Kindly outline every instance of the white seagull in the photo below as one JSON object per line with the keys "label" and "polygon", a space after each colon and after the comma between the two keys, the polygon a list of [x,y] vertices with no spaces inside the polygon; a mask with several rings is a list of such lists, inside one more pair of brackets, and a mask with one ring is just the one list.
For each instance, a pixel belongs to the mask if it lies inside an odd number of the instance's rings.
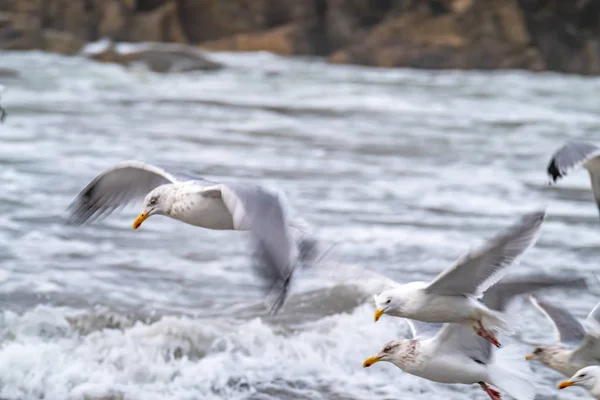
{"label": "white seagull", "polygon": [[579,370],[588,366],[600,364],[600,303],[591,311],[585,322],[585,327],[573,316],[567,311],[531,295],[531,301],[548,319],[553,325],[556,337],[557,343],[550,345],[541,345],[534,349],[532,353],[526,356],[526,360],[536,360],[568,377],[573,375]]}
{"label": "white seagull", "polygon": [[132,227],[136,230],[151,215],[164,215],[191,225],[217,230],[234,230],[251,231],[256,252],[261,260],[255,266],[255,270],[266,285],[266,289],[273,299],[270,310],[275,313],[283,304],[293,270],[303,254],[299,254],[299,247],[293,244],[289,226],[301,228],[302,224],[297,221],[289,221],[284,199],[260,186],[245,184],[225,184],[212,182],[199,178],[186,177],[182,179],[159,167],[139,161],[123,161],[106,170],[93,179],[79,194],[69,207],[69,222],[73,224],[83,224],[105,216],[133,201],[143,199],[142,208]]}
{"label": "white seagull", "polygon": [[516,358],[510,346],[494,352],[490,343],[481,337],[475,336],[471,330],[463,325],[454,323],[444,324],[440,330],[436,325],[416,321],[406,320],[410,325],[413,339],[391,340],[376,355],[365,360],[363,364],[364,369],[380,361],[388,361],[409,374],[437,382],[451,384],[479,384],[492,400],[501,400],[501,394],[487,385],[491,384],[518,400],[533,400],[535,396],[535,388],[530,382],[529,370],[521,358]]}
{"label": "white seagull", "polygon": [[[507,391],[517,398],[529,398],[531,387],[523,391],[523,397],[516,397],[522,393],[511,392],[512,388],[511,383],[495,376],[494,371],[494,352],[489,342],[473,335],[471,331],[461,325],[453,324],[436,324],[407,320],[414,340],[395,341],[389,342],[377,355],[366,360],[362,367],[368,367],[379,361],[389,361],[404,371],[426,379],[448,383],[464,383],[469,384],[478,383],[492,399],[500,399],[500,393],[490,388],[488,383]],[[491,287],[481,299],[492,310],[505,311],[514,298],[535,291],[559,288],[583,289],[588,287],[584,278],[568,278],[536,274],[529,274],[524,276],[514,277],[505,280]],[[466,366],[464,375],[445,376],[443,370],[461,370]],[[515,353],[516,366],[522,366],[523,360]],[[513,378],[521,384],[522,375],[518,373]],[[445,342],[449,337],[451,342]],[[509,369],[515,365],[508,365]],[[440,329],[446,329],[445,333]]]}
{"label": "white seagull", "polygon": [[598,208],[600,211],[600,148],[592,144],[580,141],[569,141],[554,153],[547,168],[547,172],[554,183],[559,179],[565,176],[570,170],[582,167],[586,168],[590,176],[593,195]]}
{"label": "white seagull", "polygon": [[559,384],[559,389],[564,389],[571,386],[581,386],[587,389],[590,393],[595,399],[600,399],[600,366],[595,365],[586,367],[578,371],[569,379]]}
{"label": "white seagull", "polygon": [[508,327],[502,314],[487,307],[478,300],[488,288],[499,281],[507,271],[507,267],[516,261],[521,254],[535,244],[546,214],[545,210],[526,214],[506,232],[493,238],[477,250],[466,253],[453,265],[441,273],[431,282],[414,282],[403,284],[374,296],[376,308],[375,322],[384,314],[427,322],[461,323],[471,327],[479,335],[499,347],[499,343],[491,331],[508,332]]}

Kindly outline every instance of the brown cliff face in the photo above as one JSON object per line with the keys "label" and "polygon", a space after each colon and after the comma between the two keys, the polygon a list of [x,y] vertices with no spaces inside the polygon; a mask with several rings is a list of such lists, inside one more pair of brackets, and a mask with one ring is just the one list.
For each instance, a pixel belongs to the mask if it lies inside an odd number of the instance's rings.
{"label": "brown cliff face", "polygon": [[0,49],[41,49],[73,55],[86,42],[108,37],[116,41],[138,41],[171,42],[194,45],[210,50],[243,51],[263,50],[285,55],[306,54],[326,56],[331,63],[353,63],[386,67],[482,69],[514,68],[534,70],[550,70],[586,74],[600,74],[600,0],[226,0],[2,0],[0,4]]}

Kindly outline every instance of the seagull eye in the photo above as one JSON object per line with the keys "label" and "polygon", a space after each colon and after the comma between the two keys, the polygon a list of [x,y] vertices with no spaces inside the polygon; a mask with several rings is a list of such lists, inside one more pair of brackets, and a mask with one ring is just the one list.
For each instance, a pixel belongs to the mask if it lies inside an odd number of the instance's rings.
{"label": "seagull eye", "polygon": [[543,350],[539,348],[535,350],[534,353],[535,354],[540,354],[542,351]]}
{"label": "seagull eye", "polygon": [[586,377],[586,374],[581,374],[580,373],[579,378],[583,378]]}
{"label": "seagull eye", "polygon": [[149,205],[155,205],[157,201],[157,197],[152,197],[149,201]]}
{"label": "seagull eye", "polygon": [[391,346],[387,345],[389,346],[386,346],[383,350],[383,352],[387,353],[388,352],[391,350]]}
{"label": "seagull eye", "polygon": [[384,303],[387,304],[391,303],[391,299],[389,299]]}

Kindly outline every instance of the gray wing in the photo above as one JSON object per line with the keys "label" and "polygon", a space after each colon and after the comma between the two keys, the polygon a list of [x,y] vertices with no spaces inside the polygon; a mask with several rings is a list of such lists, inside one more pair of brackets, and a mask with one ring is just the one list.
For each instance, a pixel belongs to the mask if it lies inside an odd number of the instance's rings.
{"label": "gray wing", "polygon": [[554,183],[560,178],[564,177],[570,170],[583,166],[588,170],[590,176],[593,194],[597,206],[600,212],[600,159],[597,158],[600,156],[600,148],[594,145],[588,143],[577,141],[569,141],[554,154],[550,161],[547,171]]}
{"label": "gray wing", "polygon": [[534,306],[544,314],[553,325],[558,342],[559,341],[567,344],[580,343],[585,335],[585,330],[581,323],[572,315],[567,311],[561,308],[555,306],[534,296],[530,296],[530,300]]}
{"label": "gray wing", "polygon": [[587,290],[588,287],[585,278],[571,278],[537,274],[529,274],[529,275],[507,278],[488,289],[483,296],[482,301],[488,308],[503,312],[511,301],[517,296],[545,289],[556,288],[573,288]]}
{"label": "gray wing", "polygon": [[569,141],[555,152],[552,157],[547,168],[547,171],[554,183],[560,178],[564,177],[570,170],[580,167],[588,161],[600,155],[600,148],[591,144],[579,141]]}
{"label": "gray wing", "polygon": [[485,364],[490,362],[492,355],[492,347],[491,343],[479,336],[475,335],[472,329],[461,324],[451,323],[446,323],[432,340],[436,342],[438,351],[448,354],[452,354],[461,353],[466,355],[475,361]]}
{"label": "gray wing", "polygon": [[236,184],[232,185],[219,185],[224,203],[233,216],[234,225],[245,226],[251,231],[255,260],[253,267],[256,274],[262,282],[267,293],[271,313],[277,313],[285,301],[297,260],[297,250],[294,246],[288,226],[287,212],[277,195],[257,186]]}
{"label": "gray wing", "polygon": [[161,185],[178,181],[175,177],[161,168],[146,163],[135,161],[124,161],[106,170],[93,179],[77,196],[68,208],[69,215],[68,222],[72,224],[79,225],[107,216],[115,210],[128,204],[133,201],[142,199],[152,190]]}
{"label": "gray wing", "polygon": [[577,349],[575,349],[571,356],[571,361],[588,365],[596,364],[600,364],[600,303],[595,306],[595,307],[590,313],[585,321],[586,331],[585,337]]}
{"label": "gray wing", "polygon": [[427,292],[443,295],[467,295],[480,296],[503,276],[507,267],[517,260],[527,249],[535,244],[546,214],[545,210],[527,214],[520,219],[518,223],[514,225],[505,232],[491,239],[482,247],[463,256],[452,266],[441,273],[427,288]]}
{"label": "gray wing", "polygon": [[598,303],[590,313],[586,319],[585,323],[586,327],[587,333],[596,336],[600,336],[600,303]]}
{"label": "gray wing", "polygon": [[423,339],[432,337],[436,335],[444,325],[443,323],[431,323],[423,322],[416,320],[408,319],[404,319],[410,328],[411,334],[413,339]]}

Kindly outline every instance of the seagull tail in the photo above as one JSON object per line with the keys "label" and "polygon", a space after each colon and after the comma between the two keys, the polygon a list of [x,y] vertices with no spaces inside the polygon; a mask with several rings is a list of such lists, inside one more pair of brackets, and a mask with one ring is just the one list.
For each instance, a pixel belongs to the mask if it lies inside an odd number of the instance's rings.
{"label": "seagull tail", "polygon": [[532,373],[529,367],[517,346],[513,345],[509,345],[495,351],[492,363],[488,365],[488,382],[503,391],[516,400],[534,400],[536,393],[535,385],[531,382]]}

